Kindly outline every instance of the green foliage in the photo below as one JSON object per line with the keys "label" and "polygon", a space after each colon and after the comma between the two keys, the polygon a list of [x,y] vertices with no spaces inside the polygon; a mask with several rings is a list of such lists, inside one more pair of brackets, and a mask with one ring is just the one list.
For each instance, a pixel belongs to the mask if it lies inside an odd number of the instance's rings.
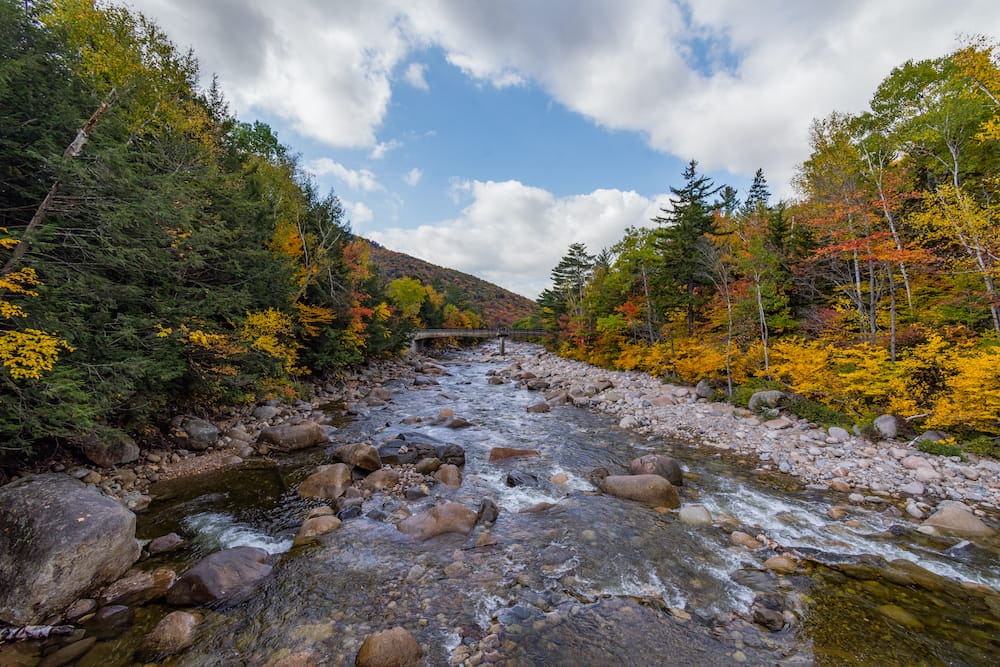
{"label": "green foliage", "polygon": [[981,456],[988,456],[996,459],[1000,459],[1000,438],[983,435],[967,441],[962,442],[960,446],[962,450]]}
{"label": "green foliage", "polygon": [[792,395],[783,407],[789,412],[807,421],[825,426],[839,426],[850,429],[854,422],[852,418],[822,403],[797,395]]}
{"label": "green foliage", "polygon": [[920,439],[917,443],[917,449],[923,452],[943,456],[962,456],[962,448],[957,445],[940,442],[936,442]]}
{"label": "green foliage", "polygon": [[746,382],[735,387],[730,401],[735,405],[746,408],[748,406],[750,398],[757,392],[771,390],[783,390],[786,388],[783,384],[764,378],[755,377],[748,380]]}

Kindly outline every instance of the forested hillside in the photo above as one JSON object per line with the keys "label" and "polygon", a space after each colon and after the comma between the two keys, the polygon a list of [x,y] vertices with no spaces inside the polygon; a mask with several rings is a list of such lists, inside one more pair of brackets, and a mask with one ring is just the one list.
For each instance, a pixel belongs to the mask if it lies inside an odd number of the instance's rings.
{"label": "forested hillside", "polygon": [[443,293],[455,304],[478,313],[486,326],[509,325],[534,313],[537,307],[531,300],[476,277],[452,269],[441,267],[408,255],[395,252],[372,242],[371,257],[373,262],[387,279],[392,280],[405,277],[415,278]]}
{"label": "forested hillside", "polygon": [[906,419],[913,428],[947,429],[972,450],[996,454],[1000,449],[991,437],[1000,434],[1000,187],[1000,48],[981,38],[940,59],[902,64],[889,74],[874,93],[868,111],[855,115],[837,113],[813,122],[810,157],[798,168],[798,199],[774,202],[762,171],[745,194],[711,181],[691,162],[668,207],[645,228],[631,229],[618,244],[595,255],[576,243],[552,272],[553,286],[539,298],[545,326],[559,333],[562,354],[606,366],[643,370],[692,382],[707,379],[738,400],[758,388],[782,388],[796,392],[799,412],[821,422],[865,423],[884,411]]}
{"label": "forested hillside", "polygon": [[241,401],[265,395],[294,396],[304,378],[400,349],[410,324],[397,315],[370,260],[368,243],[351,237],[341,204],[334,195],[321,195],[267,125],[233,118],[217,85],[202,93],[197,87],[198,64],[192,55],[178,51],[155,25],[123,7],[97,8],[88,0],[65,0],[51,4],[0,0],[0,370],[0,449],[20,453],[40,442],[66,442],[149,431],[177,408],[206,412],[216,401]]}

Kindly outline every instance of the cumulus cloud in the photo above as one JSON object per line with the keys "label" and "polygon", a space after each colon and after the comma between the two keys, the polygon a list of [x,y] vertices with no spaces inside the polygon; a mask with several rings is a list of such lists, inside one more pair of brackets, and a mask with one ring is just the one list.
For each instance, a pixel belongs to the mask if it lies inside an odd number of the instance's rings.
{"label": "cumulus cloud", "polygon": [[374,212],[364,202],[355,202],[343,200],[342,203],[348,214],[348,217],[355,231],[357,231],[359,226],[363,226],[374,220]]}
{"label": "cumulus cloud", "polygon": [[472,195],[472,201],[456,218],[411,229],[397,228],[371,232],[368,236],[383,245],[437,264],[468,272],[532,298],[548,285],[548,271],[557,263],[572,242],[583,242],[593,253],[617,243],[628,226],[644,225],[667,204],[666,198],[653,200],[631,191],[600,189],[587,194],[558,197],[545,190],[512,180],[502,182],[462,181],[460,185]]}
{"label": "cumulus cloud", "polygon": [[425,77],[426,75],[426,66],[421,63],[410,63],[404,72],[403,79],[412,86],[421,90],[427,91],[430,89]]}
{"label": "cumulus cloud", "polygon": [[408,185],[412,187],[416,186],[420,181],[423,175],[423,171],[416,167],[409,170],[403,177],[403,181]]}
{"label": "cumulus cloud", "polygon": [[353,170],[329,158],[321,158],[308,161],[304,164],[305,170],[316,177],[331,175],[343,182],[351,189],[367,192],[382,190],[383,186],[378,182],[374,174],[369,170],[365,169]]}
{"label": "cumulus cloud", "polygon": [[371,151],[369,155],[371,159],[381,160],[385,157],[387,153],[398,148],[402,145],[399,141],[392,139],[391,140],[377,143]]}

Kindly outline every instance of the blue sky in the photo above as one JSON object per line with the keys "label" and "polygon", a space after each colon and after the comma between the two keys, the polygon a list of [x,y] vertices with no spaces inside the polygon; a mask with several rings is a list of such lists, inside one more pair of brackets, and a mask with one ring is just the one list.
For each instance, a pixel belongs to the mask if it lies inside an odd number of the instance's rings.
{"label": "blue sky", "polygon": [[809,122],[830,112],[863,110],[877,83],[904,60],[939,56],[957,48],[961,34],[1000,34],[1000,16],[994,0],[964,0],[948,6],[932,0],[839,0],[833,3],[729,0],[507,0],[489,3],[460,0],[300,0],[278,3],[261,0],[134,0],[134,6],[156,20],[180,47],[193,47],[207,75],[215,72],[240,119],[266,121],[303,161],[324,191],[331,189],[344,201],[356,232],[396,250],[483,277],[532,298],[547,285],[549,272],[572,242],[584,242],[593,253],[616,242],[629,225],[648,225],[692,157],[717,181],[744,190],[758,167],[763,167],[775,196],[794,197],[791,181],[798,164],[808,156]]}

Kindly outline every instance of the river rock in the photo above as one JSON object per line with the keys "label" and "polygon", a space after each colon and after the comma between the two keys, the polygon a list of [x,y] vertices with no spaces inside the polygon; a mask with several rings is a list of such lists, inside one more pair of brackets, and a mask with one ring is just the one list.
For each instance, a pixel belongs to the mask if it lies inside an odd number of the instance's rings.
{"label": "river rock", "polygon": [[147,571],[141,571],[117,581],[108,586],[99,594],[98,599],[101,605],[123,605],[130,606],[141,605],[162,596],[173,586],[177,579],[176,573],[168,568],[159,568],[151,572]]}
{"label": "river rock", "polygon": [[710,511],[702,505],[686,505],[679,510],[679,519],[683,524],[691,526],[698,526],[711,525],[713,521]]}
{"label": "river rock", "polygon": [[434,474],[434,478],[444,485],[453,488],[459,488],[462,484],[462,476],[461,472],[457,466],[450,464],[442,464]]}
{"label": "river rock", "polygon": [[186,544],[185,540],[174,532],[155,538],[147,545],[147,550],[150,555],[155,555],[172,552],[181,548]]}
{"label": "river rock", "polygon": [[364,640],[355,659],[355,667],[412,667],[419,664],[423,656],[423,651],[419,644],[410,632],[398,626],[389,630],[369,635]]}
{"label": "river rock", "polygon": [[102,639],[114,638],[121,635],[131,626],[134,619],[134,613],[129,607],[122,605],[109,605],[100,608],[93,616],[85,622],[84,626],[88,633]]}
{"label": "river rock", "polygon": [[219,438],[220,432],[216,425],[206,420],[197,418],[189,418],[184,423],[182,428],[187,437],[183,440],[184,446],[197,451],[204,450],[215,445]]}
{"label": "river rock", "polygon": [[876,432],[884,439],[893,439],[897,437],[899,430],[898,421],[896,416],[885,414],[875,418],[873,426]]}
{"label": "river rock", "polygon": [[929,526],[941,532],[973,537],[984,537],[993,535],[996,531],[986,524],[960,503],[942,503],[932,515],[922,522],[921,526]]}
{"label": "river rock", "polygon": [[632,415],[625,415],[619,422],[619,427],[623,429],[633,429],[638,428],[641,424],[640,420],[636,416]]}
{"label": "river rock", "polygon": [[336,448],[333,452],[334,457],[345,463],[359,468],[363,470],[372,471],[379,470],[382,466],[382,462],[378,450],[373,446],[366,443],[353,443],[351,444],[346,444]]}
{"label": "river rock", "polygon": [[782,400],[786,398],[785,393],[777,390],[768,390],[754,393],[750,398],[748,404],[748,409],[754,412],[766,407],[771,408],[777,407]]}
{"label": "river rock", "polygon": [[263,421],[267,421],[276,417],[280,414],[281,410],[278,406],[263,405],[256,408],[252,413],[254,418]]}
{"label": "river rock", "polygon": [[442,461],[436,457],[430,457],[419,460],[414,466],[415,471],[421,474],[432,474],[441,467]]}
{"label": "river rock", "polygon": [[407,518],[400,522],[397,527],[400,532],[423,541],[442,534],[449,533],[469,534],[474,527],[477,519],[477,513],[459,503],[451,502],[445,502],[430,509]]}
{"label": "river rock", "polygon": [[506,484],[508,487],[531,486],[537,486],[538,482],[538,479],[536,475],[522,471],[511,471],[506,478]]}
{"label": "river rock", "polygon": [[650,454],[632,460],[629,464],[629,475],[653,474],[658,475],[666,479],[675,486],[683,486],[683,471],[679,462],[675,459],[665,455]]}
{"label": "river rock", "polygon": [[498,519],[499,513],[499,509],[496,504],[492,499],[486,498],[481,501],[477,516],[477,522],[483,523],[485,525],[492,525]]}
{"label": "river rock", "polygon": [[352,483],[352,475],[350,467],[343,463],[327,465],[322,465],[299,485],[298,491],[299,497],[308,498],[327,499],[331,500],[339,498]]}
{"label": "river rock", "polygon": [[465,465],[466,457],[465,450],[460,445],[454,444],[443,445],[436,448],[437,457],[444,463],[461,467]]}
{"label": "river rock", "polygon": [[914,481],[900,487],[899,491],[907,495],[918,496],[922,496],[925,492],[925,485],[919,481]]}
{"label": "river rock", "polygon": [[176,654],[188,648],[193,644],[196,629],[201,620],[199,615],[183,611],[174,611],[163,617],[144,639],[139,649],[139,656],[145,661],[159,661],[168,656]]}
{"label": "river rock", "polygon": [[298,424],[287,424],[263,429],[260,434],[259,441],[270,445],[280,450],[291,451],[308,448],[326,443],[328,439],[326,433],[319,424],[312,422],[305,422]]}
{"label": "river rock", "polygon": [[400,474],[397,470],[383,468],[370,473],[363,481],[361,485],[363,489],[374,491],[378,491],[393,487],[399,482]]}
{"label": "river rock", "polygon": [[695,395],[700,398],[709,398],[713,396],[714,390],[710,382],[706,379],[702,379],[695,385]]}
{"label": "river rock", "polygon": [[797,560],[786,554],[780,554],[767,559],[763,564],[764,568],[773,571],[781,573],[789,573],[794,572],[798,566]]}
{"label": "river rock", "polygon": [[60,472],[25,477],[0,488],[0,620],[15,625],[38,623],[48,615],[62,610],[86,591],[121,577],[140,556],[140,548],[135,539],[135,515],[120,504],[102,494],[96,489]]}
{"label": "river rock", "polygon": [[37,663],[38,667],[61,667],[72,663],[87,653],[93,648],[97,641],[97,637],[87,637],[63,647],[47,656]]}
{"label": "river rock", "polygon": [[502,462],[514,458],[536,457],[540,454],[537,450],[529,449],[524,449],[501,447],[495,447],[490,450],[489,457],[489,463],[495,463]]}
{"label": "river rock", "polygon": [[138,460],[140,453],[140,449],[133,439],[126,434],[116,431],[112,431],[99,438],[95,437],[88,438],[80,443],[80,448],[85,457],[98,466],[109,468]]}
{"label": "river rock", "polygon": [[903,467],[912,470],[916,470],[922,468],[932,468],[932,464],[926,458],[915,455],[911,455],[902,459],[900,463]]}
{"label": "river rock", "polygon": [[656,506],[676,508],[680,505],[677,489],[667,480],[659,475],[651,474],[641,474],[639,475],[617,475],[605,477],[600,483],[601,490],[610,495]]}
{"label": "river rock", "polygon": [[551,409],[550,405],[544,401],[540,401],[530,405],[526,408],[526,412],[536,414],[549,412]]}
{"label": "river rock", "polygon": [[309,518],[305,521],[300,528],[293,542],[294,547],[309,543],[319,536],[336,530],[340,528],[342,524],[341,520],[334,516],[328,515],[323,515]]}
{"label": "river rock", "polygon": [[742,531],[733,531],[730,536],[730,542],[735,545],[742,546],[751,550],[756,550],[761,548],[764,546],[756,538]]}
{"label": "river rock", "polygon": [[939,481],[942,477],[940,473],[931,467],[920,467],[914,471],[914,477],[918,482],[927,483]]}
{"label": "river rock", "polygon": [[170,590],[167,595],[167,602],[173,605],[200,605],[226,598],[244,591],[260,579],[270,574],[272,567],[266,563],[268,555],[265,550],[253,547],[240,546],[213,553],[200,561],[185,573]]}
{"label": "river rock", "polygon": [[828,430],[828,435],[830,439],[836,442],[845,442],[851,438],[851,434],[844,428],[837,426],[831,426]]}

